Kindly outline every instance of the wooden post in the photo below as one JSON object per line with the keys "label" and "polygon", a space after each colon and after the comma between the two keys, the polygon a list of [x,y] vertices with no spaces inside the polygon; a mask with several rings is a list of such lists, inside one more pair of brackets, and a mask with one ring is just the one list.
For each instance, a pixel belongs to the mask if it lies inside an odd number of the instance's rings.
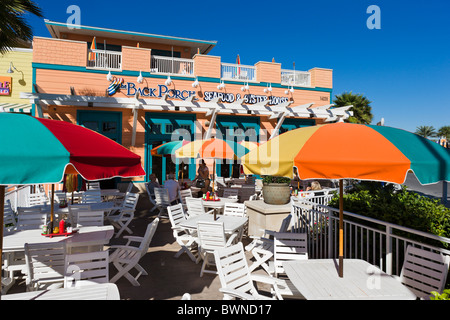
{"label": "wooden post", "polygon": [[339,184],[340,193],[339,208],[339,277],[343,277],[343,241],[344,243],[343,234],[343,179],[340,179]]}
{"label": "wooden post", "polygon": [[[0,185],[0,257],[2,257],[3,249],[3,239],[4,221],[4,212],[5,192],[5,186]],[[1,295],[1,289],[0,291],[0,297]]]}

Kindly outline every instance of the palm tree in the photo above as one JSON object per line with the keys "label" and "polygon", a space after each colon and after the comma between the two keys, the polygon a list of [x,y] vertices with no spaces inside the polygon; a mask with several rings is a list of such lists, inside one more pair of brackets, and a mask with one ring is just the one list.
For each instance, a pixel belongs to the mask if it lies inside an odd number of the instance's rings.
{"label": "palm tree", "polygon": [[39,17],[43,17],[41,9],[31,0],[2,0],[0,7],[0,54],[3,54],[12,48],[18,46],[25,41],[31,41],[33,36],[31,27],[26,23],[24,15],[27,13],[31,13]]}
{"label": "palm tree", "polygon": [[333,102],[336,107],[342,107],[352,105],[353,107],[349,109],[353,112],[353,116],[349,117],[347,121],[351,123],[370,124],[373,118],[371,111],[370,101],[365,97],[361,94],[354,94],[351,92],[345,92],[340,95],[336,95]]}
{"label": "palm tree", "polygon": [[444,137],[448,140],[446,141],[450,140],[450,126],[442,126],[437,132],[437,136],[442,137]]}
{"label": "palm tree", "polygon": [[434,127],[432,126],[420,126],[418,127],[417,127],[415,132],[416,134],[426,138],[436,137],[436,132]]}

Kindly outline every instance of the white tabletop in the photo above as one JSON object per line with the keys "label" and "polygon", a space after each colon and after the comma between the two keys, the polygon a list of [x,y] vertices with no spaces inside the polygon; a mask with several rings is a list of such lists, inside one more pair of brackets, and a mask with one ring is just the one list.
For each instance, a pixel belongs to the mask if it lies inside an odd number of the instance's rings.
{"label": "white tabletop", "polygon": [[311,259],[313,260],[283,262],[283,266],[287,275],[293,284],[307,300],[325,300],[329,299],[344,300],[362,300],[366,299],[381,300],[412,300],[417,298],[407,287],[402,285],[399,281],[383,272],[377,267],[363,260],[355,259],[344,259],[344,274],[341,279],[338,274],[338,260],[334,259]]}
{"label": "white tabletop", "polygon": [[117,285],[110,283],[105,283],[103,284],[99,284],[68,288],[63,288],[48,290],[44,290],[20,293],[2,295],[0,300],[120,300],[120,294]]}
{"label": "white tabletop", "polygon": [[219,197],[219,201],[203,200],[202,198],[203,204],[203,206],[207,208],[215,208],[217,209],[222,208],[224,207],[226,203],[234,203],[238,202],[238,199],[236,198],[225,198],[221,197],[220,199]]}
{"label": "white tabletop", "polygon": [[55,236],[51,238],[41,235],[42,231],[41,229],[35,229],[29,230],[4,232],[3,245],[3,252],[24,251],[24,247],[25,243],[45,243],[65,241],[69,247],[92,246],[107,244],[114,234],[114,227],[110,225],[105,226],[88,226],[79,228],[78,232],[68,236]]}
{"label": "white tabletop", "polygon": [[204,214],[196,216],[186,219],[184,222],[180,223],[180,226],[185,228],[192,229],[197,229],[197,225],[199,221],[204,221],[211,222],[215,221],[219,222],[223,222],[224,224],[225,233],[232,233],[244,226],[247,220],[247,217],[226,216],[222,215],[217,215],[214,221],[214,214]]}

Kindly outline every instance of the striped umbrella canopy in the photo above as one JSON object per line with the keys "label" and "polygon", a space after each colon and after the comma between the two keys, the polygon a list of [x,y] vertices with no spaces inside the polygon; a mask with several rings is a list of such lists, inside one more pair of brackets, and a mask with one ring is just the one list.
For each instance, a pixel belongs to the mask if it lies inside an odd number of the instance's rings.
{"label": "striped umbrella canopy", "polygon": [[176,150],[175,154],[177,158],[192,158],[215,159],[240,159],[241,157],[249,152],[249,149],[241,145],[234,141],[211,138],[212,139],[200,140],[196,140],[189,143]]}
{"label": "striped umbrella canopy", "polygon": [[97,48],[96,42],[96,38],[95,35],[91,44],[90,50],[92,51],[89,52],[88,59],[90,61],[95,61],[96,59],[96,54],[91,50],[96,50]]}
{"label": "striped umbrella canopy", "polygon": [[297,168],[300,179],[340,179],[340,242],[339,246],[340,276],[343,276],[343,244],[342,239],[343,229],[343,202],[342,198],[343,190],[342,179],[350,178],[363,180],[382,181],[402,184],[405,180],[408,172],[412,170],[421,184],[429,184],[441,181],[450,181],[450,151],[434,142],[404,130],[389,127],[344,123],[335,123],[301,128],[284,133],[268,141],[241,158],[245,173],[250,173],[262,175],[293,177],[293,167]]}
{"label": "striped umbrella canopy", "polygon": [[189,141],[184,140],[180,140],[178,141],[171,141],[163,144],[156,147],[151,150],[151,155],[154,156],[163,156],[174,155],[176,150],[189,143]]}

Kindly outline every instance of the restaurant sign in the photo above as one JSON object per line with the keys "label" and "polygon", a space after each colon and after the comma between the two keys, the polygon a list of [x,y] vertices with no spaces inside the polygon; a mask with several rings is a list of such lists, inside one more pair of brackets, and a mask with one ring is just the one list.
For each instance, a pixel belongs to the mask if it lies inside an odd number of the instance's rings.
{"label": "restaurant sign", "polygon": [[[152,88],[148,87],[137,87],[136,83],[130,82],[126,82],[120,84],[120,90],[128,96],[134,96],[138,93],[140,97],[161,98],[167,94],[168,98],[175,99],[186,100],[192,96],[196,95],[196,91],[186,90],[171,89],[167,86],[162,84]],[[267,101],[269,105],[275,105],[290,101],[288,97],[267,96],[261,95],[248,94],[241,96],[242,94],[226,93],[210,91],[206,91],[203,98],[207,102],[219,97],[219,102],[233,103],[242,98],[244,104],[254,104]]]}
{"label": "restaurant sign", "polygon": [[0,96],[9,96],[11,93],[11,77],[0,77]]}

